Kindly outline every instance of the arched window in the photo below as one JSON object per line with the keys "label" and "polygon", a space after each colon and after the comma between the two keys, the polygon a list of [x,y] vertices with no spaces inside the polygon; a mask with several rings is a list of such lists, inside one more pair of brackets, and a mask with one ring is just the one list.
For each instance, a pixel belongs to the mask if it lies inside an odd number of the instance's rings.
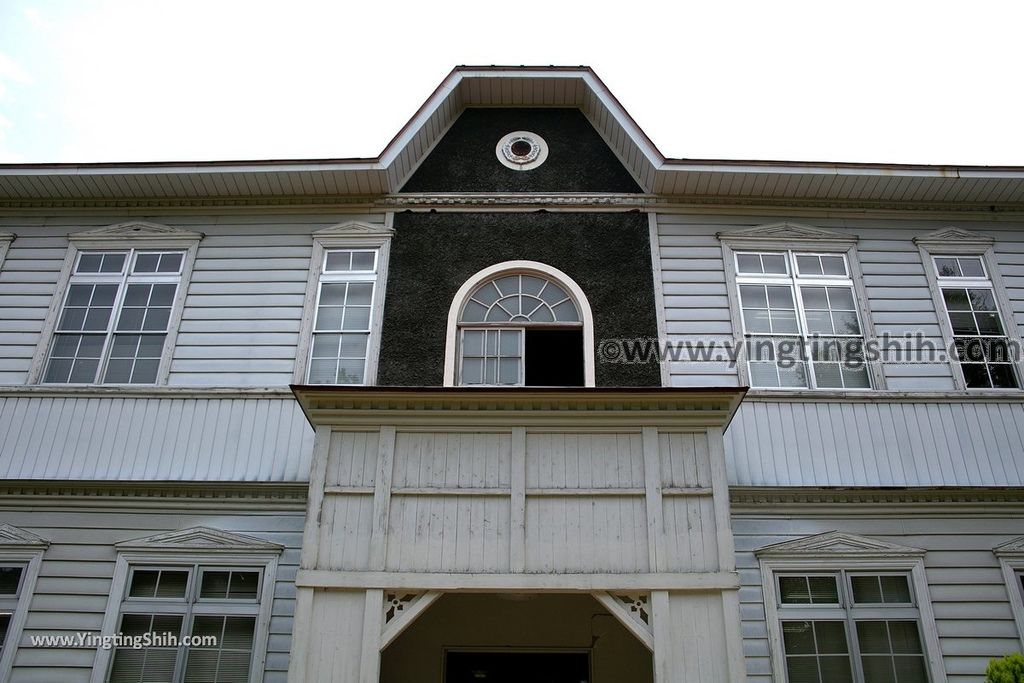
{"label": "arched window", "polygon": [[455,298],[450,309],[445,374],[445,385],[488,386],[594,386],[593,349],[593,328],[590,308],[580,288],[562,272],[540,263],[515,261],[495,265],[480,272],[464,284]]}

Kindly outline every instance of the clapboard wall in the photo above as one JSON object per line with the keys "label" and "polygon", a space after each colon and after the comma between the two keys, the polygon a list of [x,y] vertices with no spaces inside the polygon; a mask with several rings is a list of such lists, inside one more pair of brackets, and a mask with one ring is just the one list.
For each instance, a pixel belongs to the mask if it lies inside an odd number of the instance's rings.
{"label": "clapboard wall", "polygon": [[832,504],[827,512],[811,514],[809,509],[795,515],[792,509],[769,512],[771,505],[734,505],[732,524],[735,537],[737,564],[741,579],[740,604],[748,683],[772,683],[772,673],[759,564],[753,552],[762,547],[814,534],[838,530],[925,550],[924,563],[942,658],[949,683],[983,683],[985,668],[990,660],[1020,650],[1021,642],[1008,597],[1008,589],[992,548],[1020,536],[1022,527],[1019,508],[1003,512],[972,510],[969,504],[943,504],[944,512],[919,512],[907,505],[875,506],[869,511],[845,513],[842,504]]}
{"label": "clapboard wall", "polygon": [[[130,220],[150,221],[205,234],[198,249],[170,369],[170,386],[285,386],[292,380],[313,242],[312,232],[332,225],[352,220],[383,224],[384,214],[349,214],[266,213],[249,215],[131,215]],[[25,384],[68,247],[67,235],[128,220],[126,215],[0,218],[0,230],[17,234],[0,269],[0,384]]]}
{"label": "clapboard wall", "polygon": [[[1013,310],[1002,314],[1008,328],[1015,321],[1018,335],[1024,332],[1024,224],[992,221],[939,221],[879,219],[875,220],[800,217],[800,223],[858,237],[857,248],[870,315],[876,334],[901,335],[920,332],[923,340],[945,348],[938,322],[940,315],[930,293],[920,252],[912,240],[951,225],[994,237],[997,264]],[[731,340],[736,332],[732,328],[721,244],[716,234],[780,222],[786,218],[763,216],[727,216],[674,213],[658,215],[658,260],[663,289],[666,330],[669,340],[678,341],[699,338],[720,341]],[[897,391],[940,391],[953,389],[951,369],[947,362],[906,364],[890,362],[882,364],[887,389]],[[670,369],[673,386],[734,385],[739,381],[727,362],[690,363],[672,362]]]}
{"label": "clapboard wall", "polygon": [[15,525],[50,541],[50,546],[46,549],[9,683],[89,683],[96,648],[30,648],[30,637],[44,635],[72,635],[81,632],[100,634],[112,585],[116,556],[114,543],[196,526],[206,526],[251,536],[285,546],[279,559],[270,624],[264,683],[283,683],[286,679],[290,651],[295,592],[294,582],[298,564],[305,504],[302,496],[250,500],[248,505],[210,502],[210,491],[200,499],[174,501],[165,493],[156,500],[119,495],[117,503],[97,495],[53,497],[0,497],[0,523]]}

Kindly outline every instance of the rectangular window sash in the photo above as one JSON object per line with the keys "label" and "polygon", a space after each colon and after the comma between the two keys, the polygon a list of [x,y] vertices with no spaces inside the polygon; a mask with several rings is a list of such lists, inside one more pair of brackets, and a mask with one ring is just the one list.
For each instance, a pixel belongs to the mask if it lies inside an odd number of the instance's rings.
{"label": "rectangular window sash", "polygon": [[932,258],[940,294],[953,337],[954,345],[967,388],[971,389],[1000,388],[1015,389],[1021,386],[1003,316],[998,303],[994,286],[989,276],[982,256],[947,256],[937,255]]}
{"label": "rectangular window sash", "polygon": [[737,252],[735,256],[742,331],[747,342],[747,362],[751,386],[763,388],[870,389],[871,385],[863,350],[864,329],[857,303],[856,292],[845,254],[785,251],[781,252]]}
{"label": "rectangular window sash", "polygon": [[61,384],[156,384],[180,281],[184,258],[183,251],[160,252],[128,250],[104,252],[79,252],[58,316],[42,382]]}
{"label": "rectangular window sash", "polygon": [[323,268],[317,290],[307,381],[312,384],[361,385],[367,383],[368,362],[374,315],[377,304],[377,272],[380,250],[363,248],[333,249],[325,251]]}

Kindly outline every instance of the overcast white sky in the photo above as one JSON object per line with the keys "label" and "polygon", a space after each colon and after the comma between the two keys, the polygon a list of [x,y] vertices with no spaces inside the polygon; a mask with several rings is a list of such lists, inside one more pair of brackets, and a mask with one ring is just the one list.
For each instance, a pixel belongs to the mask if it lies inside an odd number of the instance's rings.
{"label": "overcast white sky", "polygon": [[1024,3],[945,2],[681,2],[518,0],[514,2],[383,1],[307,2],[110,0],[106,1],[0,0],[0,162],[72,162],[353,157],[377,155],[455,64],[588,64],[594,69],[661,150],[669,157],[1024,165]]}

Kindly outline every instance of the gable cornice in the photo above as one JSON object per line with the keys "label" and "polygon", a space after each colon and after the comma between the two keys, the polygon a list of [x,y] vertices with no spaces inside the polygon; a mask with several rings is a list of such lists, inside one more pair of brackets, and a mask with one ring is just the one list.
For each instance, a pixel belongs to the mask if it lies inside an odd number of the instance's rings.
{"label": "gable cornice", "polygon": [[20,528],[7,524],[0,524],[0,550],[29,549],[35,550],[44,549],[50,545],[49,541],[37,535]]}
{"label": "gable cornice", "polygon": [[97,241],[135,239],[156,240],[198,241],[204,237],[203,233],[186,230],[152,222],[142,221],[128,221],[86,231],[71,234],[67,237],[72,241]]}
{"label": "gable cornice", "polygon": [[358,236],[391,236],[394,232],[393,228],[382,225],[377,225],[360,221],[348,221],[323,228],[313,232],[314,238]]}
{"label": "gable cornice", "polygon": [[192,553],[198,551],[220,553],[281,553],[283,546],[257,538],[207,527],[193,527],[120,542],[114,545],[119,551],[168,552],[187,552]]}
{"label": "gable cornice", "polygon": [[917,557],[925,554],[924,550],[839,531],[831,531],[763,547],[754,552],[760,558],[785,559],[826,559],[841,558],[846,559],[869,558]]}
{"label": "gable cornice", "polygon": [[716,237],[727,244],[731,242],[744,243],[777,242],[786,241],[828,243],[833,243],[839,245],[852,245],[859,239],[854,235],[845,234],[809,225],[788,221],[783,221],[737,230],[717,233]]}
{"label": "gable cornice", "polygon": [[954,245],[976,246],[987,247],[994,243],[994,237],[970,231],[955,226],[951,226],[917,237],[913,240],[916,245],[925,247],[934,246],[940,247]]}

